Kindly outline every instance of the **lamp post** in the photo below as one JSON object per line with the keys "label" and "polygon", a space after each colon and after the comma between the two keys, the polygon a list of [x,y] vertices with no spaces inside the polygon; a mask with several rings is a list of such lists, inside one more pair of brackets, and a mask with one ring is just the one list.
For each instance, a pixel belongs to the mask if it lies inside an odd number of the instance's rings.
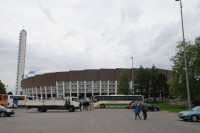
{"label": "lamp post", "polygon": [[133,57],[131,57],[132,63],[131,76],[132,85],[131,83],[132,86],[131,87],[133,90],[133,96],[134,94],[134,86],[133,73]]}
{"label": "lamp post", "polygon": [[183,21],[183,17],[182,8],[183,8],[182,1],[180,0],[174,0],[176,1],[180,1],[180,7],[181,15],[182,29],[183,42],[184,50],[184,58],[185,66],[186,80],[187,93],[188,99],[188,105],[189,109],[191,109],[191,105],[190,92],[189,86],[188,73],[187,61],[186,56],[186,48],[185,44],[186,46],[185,42],[184,27]]}

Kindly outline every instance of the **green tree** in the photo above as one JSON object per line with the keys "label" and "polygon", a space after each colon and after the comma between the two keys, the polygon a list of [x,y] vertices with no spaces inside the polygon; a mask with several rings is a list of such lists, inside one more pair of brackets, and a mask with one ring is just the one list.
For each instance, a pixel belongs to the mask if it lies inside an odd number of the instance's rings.
{"label": "green tree", "polygon": [[169,87],[167,83],[167,79],[164,74],[159,74],[157,68],[153,65],[151,69],[144,69],[141,65],[140,67],[137,76],[135,80],[135,82],[137,86],[134,88],[137,90],[137,94],[140,94],[144,96],[148,101],[148,98],[149,96],[154,98],[154,101],[156,101],[156,98],[161,96],[163,101],[163,97],[168,97],[169,93]]}
{"label": "green tree", "polygon": [[137,93],[135,94],[140,94],[144,96],[146,98],[148,98],[149,94],[150,78],[150,74],[148,69],[145,69],[141,66],[140,66],[137,76],[135,80],[135,85],[136,83],[135,89]]}
{"label": "green tree", "polygon": [[125,70],[123,70],[120,76],[120,78],[118,86],[118,94],[130,95],[129,79],[129,76],[127,71]]}
{"label": "green tree", "polygon": [[[186,55],[187,59],[188,73],[189,85],[192,102],[199,101],[200,101],[200,37],[199,37],[197,38],[196,39],[194,44],[193,44],[190,42],[185,44],[186,48]],[[172,69],[174,76],[174,81],[170,82],[170,93],[174,94],[174,95],[179,97],[183,99],[187,99],[186,79],[185,73],[184,54],[184,48],[182,42],[180,42],[177,47],[177,51],[176,55],[171,58],[171,60],[173,63]]]}
{"label": "green tree", "polygon": [[156,101],[156,97],[159,97],[159,90],[157,82],[158,80],[158,72],[157,68],[153,65],[150,73],[150,94],[152,98],[153,96],[154,101]]}
{"label": "green tree", "polygon": [[167,79],[164,74],[159,74],[157,82],[157,85],[159,89],[162,100],[162,102],[164,97],[168,97],[169,93],[167,81]]}
{"label": "green tree", "polygon": [[0,79],[0,94],[6,94],[6,90],[5,86]]}

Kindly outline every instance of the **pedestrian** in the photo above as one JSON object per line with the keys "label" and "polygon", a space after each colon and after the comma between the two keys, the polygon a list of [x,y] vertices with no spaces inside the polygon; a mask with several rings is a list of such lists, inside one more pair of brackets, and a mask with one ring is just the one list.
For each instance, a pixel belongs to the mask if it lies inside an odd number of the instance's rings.
{"label": "pedestrian", "polygon": [[89,101],[89,107],[92,112],[92,110],[93,105],[92,101]]}
{"label": "pedestrian", "polygon": [[82,105],[83,105],[81,101],[79,101],[79,108],[81,112],[82,110]]}
{"label": "pedestrian", "polygon": [[85,111],[88,111],[89,105],[89,101],[86,101],[85,104]]}
{"label": "pedestrian", "polygon": [[86,103],[87,102],[83,101],[83,110],[86,111]]}
{"label": "pedestrian", "polygon": [[144,103],[142,103],[142,108],[143,116],[144,120],[147,120],[147,116],[148,106]]}
{"label": "pedestrian", "polygon": [[137,115],[139,118],[140,119],[141,119],[140,114],[140,107],[138,103],[137,106],[136,104],[134,108],[135,116],[135,120],[137,120]]}

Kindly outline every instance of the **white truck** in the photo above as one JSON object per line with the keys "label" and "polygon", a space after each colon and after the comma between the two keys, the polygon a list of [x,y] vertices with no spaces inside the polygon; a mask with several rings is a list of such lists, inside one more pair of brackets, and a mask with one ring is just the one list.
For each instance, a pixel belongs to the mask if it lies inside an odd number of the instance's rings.
{"label": "white truck", "polygon": [[77,98],[73,97],[68,97],[61,100],[52,99],[50,100],[29,100],[25,102],[25,107],[27,107],[27,109],[36,108],[37,108],[39,112],[46,112],[48,110],[68,110],[69,112],[73,112],[77,109],[79,109],[79,103]]}

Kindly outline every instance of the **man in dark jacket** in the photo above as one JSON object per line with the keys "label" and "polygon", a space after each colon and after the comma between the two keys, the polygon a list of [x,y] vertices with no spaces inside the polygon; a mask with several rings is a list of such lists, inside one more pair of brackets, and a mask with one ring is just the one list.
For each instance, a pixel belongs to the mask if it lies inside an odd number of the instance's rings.
{"label": "man in dark jacket", "polygon": [[147,116],[148,106],[144,103],[142,103],[142,108],[143,116],[144,120],[147,120]]}
{"label": "man in dark jacket", "polygon": [[81,101],[79,101],[79,108],[81,112],[82,110],[82,105],[83,105]]}

